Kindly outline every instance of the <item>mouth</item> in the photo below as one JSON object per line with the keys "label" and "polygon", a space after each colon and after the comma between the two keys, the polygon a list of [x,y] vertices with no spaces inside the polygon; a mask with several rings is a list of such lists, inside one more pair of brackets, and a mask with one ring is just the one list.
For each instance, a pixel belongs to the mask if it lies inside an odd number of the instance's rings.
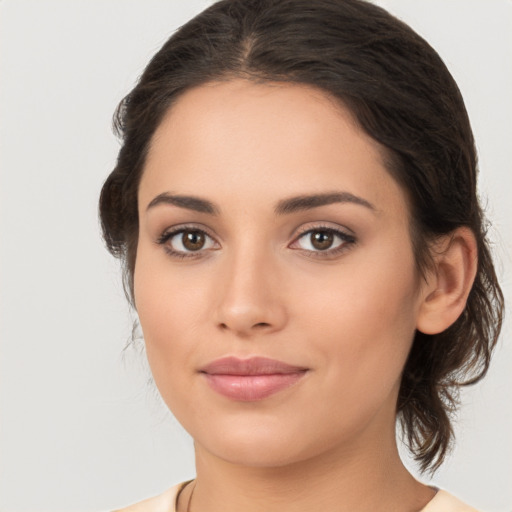
{"label": "mouth", "polygon": [[247,359],[239,359],[235,357],[227,357],[216,360],[199,370],[206,380],[211,389],[223,396],[236,401],[258,401],[275,394],[297,383],[305,376],[309,369],[262,357],[254,357]]}

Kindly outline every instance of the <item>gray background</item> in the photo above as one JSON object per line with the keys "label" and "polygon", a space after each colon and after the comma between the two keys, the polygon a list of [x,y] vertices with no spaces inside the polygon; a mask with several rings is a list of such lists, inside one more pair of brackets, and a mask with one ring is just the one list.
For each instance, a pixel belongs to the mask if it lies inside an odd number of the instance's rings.
{"label": "gray background", "polygon": [[[74,1],[0,0],[0,239],[0,509],[5,512],[84,511],[105,510],[145,498],[194,475],[191,441],[148,386],[144,357],[134,352],[120,354],[131,331],[132,318],[122,292],[118,265],[101,246],[96,212],[99,189],[115,161],[118,144],[110,130],[111,116],[118,101],[127,93],[149,59],[175,28],[210,3],[204,0],[130,0]],[[408,22],[437,48],[461,86],[473,124],[481,159],[481,192],[494,226],[492,232],[506,295],[511,297],[512,181],[510,170],[512,152],[512,2],[505,0],[386,0],[377,1]],[[466,392],[457,430],[458,443],[452,456],[432,481],[488,512],[512,511],[512,344],[509,324],[505,328],[488,379]]]}

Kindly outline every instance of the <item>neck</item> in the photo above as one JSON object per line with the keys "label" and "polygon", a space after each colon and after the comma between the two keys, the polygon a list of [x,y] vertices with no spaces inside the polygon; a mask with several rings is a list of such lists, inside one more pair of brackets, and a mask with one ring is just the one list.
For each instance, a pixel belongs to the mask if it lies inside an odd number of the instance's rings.
{"label": "neck", "polygon": [[264,510],[268,512],[310,512],[317,509],[326,512],[376,512],[393,510],[397,512],[416,512],[422,509],[435,494],[433,490],[417,482],[402,464],[397,450],[394,431],[385,442],[373,443],[365,436],[349,449],[341,446],[312,458],[277,467],[248,467],[226,461],[214,455],[196,443],[196,463],[197,477],[190,510],[206,512],[254,512]]}

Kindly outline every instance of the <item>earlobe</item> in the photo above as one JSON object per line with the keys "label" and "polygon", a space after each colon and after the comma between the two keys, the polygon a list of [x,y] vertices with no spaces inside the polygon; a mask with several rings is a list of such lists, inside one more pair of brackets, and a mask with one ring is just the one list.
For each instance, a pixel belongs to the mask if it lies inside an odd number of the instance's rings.
{"label": "earlobe", "polygon": [[475,236],[469,228],[461,227],[447,235],[437,242],[432,250],[432,255],[434,262],[434,267],[430,273],[424,288],[417,320],[417,329],[426,334],[437,334],[447,329],[458,319],[464,309],[476,275],[477,267],[477,246]]}

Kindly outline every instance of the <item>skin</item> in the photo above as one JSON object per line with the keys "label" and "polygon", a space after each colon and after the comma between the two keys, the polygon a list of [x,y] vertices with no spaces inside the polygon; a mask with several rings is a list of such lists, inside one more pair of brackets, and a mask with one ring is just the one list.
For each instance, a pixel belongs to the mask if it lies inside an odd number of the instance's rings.
{"label": "skin", "polygon": [[[395,440],[395,408],[401,375],[417,326],[427,331],[446,327],[465,302],[459,273],[469,282],[471,272],[452,273],[449,259],[435,279],[423,281],[416,272],[409,231],[409,209],[404,192],[385,168],[382,148],[358,128],[348,111],[318,90],[301,85],[260,84],[238,79],[209,84],[187,91],[170,110],[153,137],[139,191],[140,230],[135,275],[135,299],[153,377],[166,404],[195,441],[197,474],[190,510],[203,512],[258,511],[418,511],[435,495],[432,489],[417,482],[400,463]],[[230,354],[239,357],[264,356],[309,369],[299,383],[257,402],[235,402],[211,390],[199,370],[207,363]],[[333,192],[350,193],[372,206],[346,200],[286,214],[275,214],[275,204],[290,197]],[[206,231],[205,245],[183,260],[167,253],[166,249],[185,251],[181,234],[157,243],[170,228],[186,227]],[[220,212],[215,215],[167,203],[147,207],[160,194],[195,196],[212,202]],[[338,229],[350,238],[333,238],[333,249],[318,250],[306,230]],[[460,262],[471,261],[471,236],[462,232],[453,246]],[[439,320],[439,297],[459,293],[451,317],[444,303],[445,320]],[[180,496],[177,510],[185,510],[192,489],[189,485]]]}

